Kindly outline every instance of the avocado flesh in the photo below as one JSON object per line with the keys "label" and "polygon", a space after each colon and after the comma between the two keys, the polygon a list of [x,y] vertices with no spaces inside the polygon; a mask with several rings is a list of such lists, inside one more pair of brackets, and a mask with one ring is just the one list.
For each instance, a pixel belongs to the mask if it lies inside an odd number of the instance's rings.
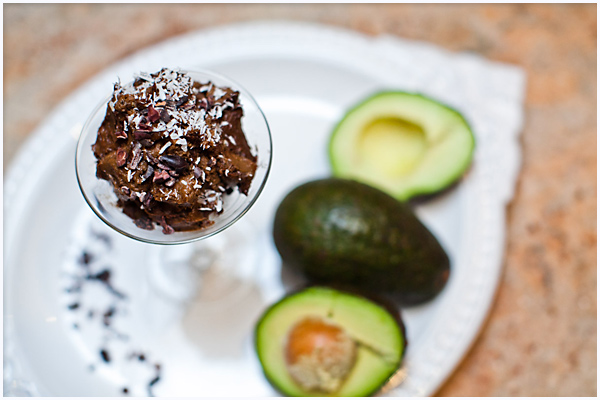
{"label": "avocado flesh", "polygon": [[[404,351],[404,338],[403,333],[397,322],[389,312],[374,302],[358,296],[323,287],[313,287],[286,297],[268,309],[257,324],[256,333],[256,349],[265,374],[274,387],[284,394],[291,396],[367,396],[379,389],[398,368]],[[356,363],[338,391],[330,394],[304,391],[292,378],[287,370],[284,351],[287,334],[294,324],[307,317],[320,317],[343,328],[347,334],[358,342],[358,349]]]}
{"label": "avocado flesh", "polygon": [[382,92],[371,97],[349,111],[333,131],[329,146],[329,155],[334,175],[343,178],[353,178],[381,189],[400,200],[406,200],[417,195],[429,194],[442,190],[458,179],[471,163],[474,146],[474,138],[469,126],[460,113],[429,98],[419,95],[401,92]]}
{"label": "avocado flesh", "polygon": [[406,305],[417,304],[430,300],[443,289],[449,276],[450,262],[446,253],[437,240],[418,219],[407,204],[398,201],[384,192],[359,182],[335,178],[330,178],[305,183],[291,191],[282,201],[276,211],[273,232],[275,244],[282,258],[284,265],[297,271],[314,283],[329,285],[346,285],[365,291],[389,293]]}
{"label": "avocado flesh", "polygon": [[358,147],[362,150],[357,153],[356,170],[360,171],[364,170],[368,173],[381,173],[386,180],[395,180],[410,173],[421,160],[426,150],[426,141],[424,132],[420,127],[398,118],[380,118],[369,123],[362,131],[358,139]]}

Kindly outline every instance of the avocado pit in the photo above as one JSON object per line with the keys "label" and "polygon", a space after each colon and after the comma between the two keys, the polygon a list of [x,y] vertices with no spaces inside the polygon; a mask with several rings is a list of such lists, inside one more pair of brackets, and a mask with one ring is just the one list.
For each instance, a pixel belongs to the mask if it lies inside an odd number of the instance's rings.
{"label": "avocado pit", "polygon": [[299,322],[290,329],[285,346],[286,365],[289,373],[295,382],[305,390],[310,392],[333,393],[339,389],[355,364],[357,353],[357,343],[339,326],[328,322],[319,317],[306,317]]}

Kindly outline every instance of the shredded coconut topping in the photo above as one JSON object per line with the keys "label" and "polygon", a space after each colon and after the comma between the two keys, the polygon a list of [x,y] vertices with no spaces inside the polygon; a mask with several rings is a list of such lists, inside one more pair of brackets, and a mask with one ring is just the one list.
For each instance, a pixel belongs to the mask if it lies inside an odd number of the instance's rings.
{"label": "shredded coconut topping", "polygon": [[[235,104],[228,100],[227,89],[216,87],[211,83],[197,87],[190,76],[179,70],[165,69],[155,74],[139,73],[133,83],[122,86],[120,81],[115,84],[114,93],[109,105],[114,110],[119,98],[123,96],[132,96],[135,100],[143,102],[148,107],[165,111],[166,124],[162,119],[155,127],[150,127],[152,132],[165,132],[163,137],[168,137],[184,151],[188,150],[188,141],[180,139],[192,134],[199,135],[201,148],[206,150],[216,145],[222,138],[222,131],[221,126],[225,126],[229,123],[222,120],[224,108],[234,108]],[[131,132],[148,130],[148,124],[143,123],[143,116],[138,113],[132,113],[124,123],[124,132]],[[206,100],[204,94],[211,95],[214,100],[214,104],[204,101],[206,107],[198,110],[195,106],[200,98]],[[218,102],[223,99],[223,103]]]}

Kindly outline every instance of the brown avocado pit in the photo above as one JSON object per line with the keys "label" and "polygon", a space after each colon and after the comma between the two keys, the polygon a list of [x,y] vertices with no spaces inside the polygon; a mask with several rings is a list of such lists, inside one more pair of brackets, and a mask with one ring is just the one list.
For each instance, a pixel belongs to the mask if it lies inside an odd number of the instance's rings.
{"label": "brown avocado pit", "polygon": [[356,361],[357,351],[357,344],[340,326],[327,322],[319,317],[310,316],[302,320],[292,327],[288,335],[285,352],[287,369],[294,381],[306,391],[326,393],[336,392],[349,374]]}

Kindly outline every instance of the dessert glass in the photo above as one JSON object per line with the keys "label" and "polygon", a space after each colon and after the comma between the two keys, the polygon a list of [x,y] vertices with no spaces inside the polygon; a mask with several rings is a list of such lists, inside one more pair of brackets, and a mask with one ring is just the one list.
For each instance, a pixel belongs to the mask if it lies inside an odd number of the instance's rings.
{"label": "dessert glass", "polygon": [[116,205],[117,197],[110,182],[96,178],[96,159],[92,151],[92,145],[95,141],[98,130],[104,118],[109,97],[96,107],[84,125],[77,147],[76,156],[76,167],[77,179],[84,198],[96,215],[113,229],[133,239],[152,244],[182,244],[210,237],[222,231],[234,223],[244,215],[256,201],[266,182],[272,160],[272,144],[269,126],[261,109],[249,93],[238,84],[220,75],[206,71],[184,71],[196,81],[203,82],[210,81],[217,85],[230,87],[240,92],[240,102],[244,111],[242,122],[243,131],[252,150],[258,158],[257,169],[247,196],[240,193],[236,190],[223,198],[223,213],[212,217],[215,223],[204,229],[189,231],[178,231],[168,235],[162,233],[160,226],[150,231],[137,227],[132,219],[123,213],[122,209]]}
{"label": "dessert glass", "polygon": [[[210,81],[219,86],[227,86],[240,92],[239,100],[244,112],[242,119],[242,128],[253,154],[257,156],[257,168],[247,195],[243,195],[236,189],[230,194],[223,197],[223,210],[221,214],[210,216],[214,223],[207,228],[190,231],[177,231],[171,234],[164,234],[160,226],[156,226],[153,230],[146,230],[138,227],[131,218],[123,213],[122,208],[117,206],[117,197],[114,192],[112,184],[107,181],[96,177],[96,159],[92,150],[100,126],[105,116],[109,96],[95,108],[84,125],[77,145],[76,156],[76,173],[79,186],[84,198],[94,213],[112,229],[130,238],[153,245],[147,250],[153,254],[149,268],[150,281],[160,292],[178,300],[188,300],[195,294],[203,272],[217,268],[234,268],[253,251],[253,236],[252,227],[243,223],[231,230],[230,234],[223,231],[238,221],[255,203],[266,183],[272,160],[272,142],[269,127],[264,115],[258,104],[248,92],[237,83],[223,76],[209,71],[184,70],[193,80],[203,83]],[[231,289],[224,285],[223,292],[231,293]],[[179,246],[158,246],[160,245],[181,245]],[[224,233],[211,239],[220,232]]]}

